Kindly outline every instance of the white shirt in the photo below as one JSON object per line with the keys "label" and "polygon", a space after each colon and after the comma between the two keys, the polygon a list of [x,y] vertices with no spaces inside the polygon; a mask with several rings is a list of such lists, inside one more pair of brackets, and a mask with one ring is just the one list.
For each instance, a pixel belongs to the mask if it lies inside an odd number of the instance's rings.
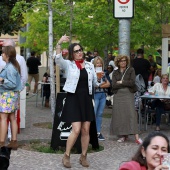
{"label": "white shirt", "polygon": [[[59,65],[62,69],[66,70],[67,74],[67,78],[63,88],[64,91],[72,93],[75,93],[79,79],[80,73],[80,69],[78,69],[75,63],[75,61],[72,61],[63,59],[62,54],[63,53],[57,54],[54,53],[55,59],[56,64]],[[97,82],[97,77],[94,69],[94,65],[92,63],[85,61],[85,68],[87,72],[88,76],[88,87],[90,96],[92,94],[93,86],[97,87],[101,84]]]}
{"label": "white shirt", "polygon": [[167,86],[167,90],[165,92],[161,83],[155,83],[157,84],[153,84],[155,85],[149,89],[148,88],[148,92],[156,93],[156,94],[161,96],[162,95],[166,95],[166,96],[170,95],[170,86]]}
{"label": "white shirt", "polygon": [[[24,57],[18,54],[17,53],[16,58],[20,66],[21,72],[21,90],[23,90],[27,81],[28,77],[28,73],[26,63]],[[0,71],[3,69],[6,64],[5,60],[4,62],[1,55],[0,57]]]}
{"label": "white shirt", "polygon": [[159,76],[155,76],[153,80],[154,83],[160,83],[161,79]]}

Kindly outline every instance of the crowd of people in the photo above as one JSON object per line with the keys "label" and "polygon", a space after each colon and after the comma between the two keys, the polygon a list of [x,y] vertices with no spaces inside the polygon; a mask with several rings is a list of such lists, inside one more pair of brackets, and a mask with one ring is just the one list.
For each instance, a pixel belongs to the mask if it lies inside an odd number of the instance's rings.
{"label": "crowd of people", "polygon": [[[103,141],[106,139],[102,133],[102,119],[104,111],[106,105],[112,105],[112,114],[110,126],[110,135],[118,137],[117,142],[121,143],[127,141],[129,135],[134,135],[134,142],[140,145],[139,149],[130,162],[123,164],[119,170],[136,169],[150,169],[150,170],[166,168],[166,166],[160,164],[160,160],[155,163],[149,161],[154,149],[160,159],[162,153],[169,153],[169,140],[164,134],[160,133],[161,114],[165,114],[165,105],[166,101],[161,99],[155,99],[151,101],[151,108],[155,109],[156,121],[156,131],[148,135],[143,141],[139,136],[138,121],[138,115],[135,106],[135,100],[134,95],[137,90],[135,82],[136,75],[140,74],[143,78],[145,83],[145,88],[148,93],[152,95],[166,95],[170,96],[169,75],[161,73],[161,69],[157,67],[152,55],[148,55],[148,60],[144,58],[144,50],[139,48],[136,52],[132,52],[130,56],[124,55],[112,56],[112,52],[108,52],[108,62],[106,66],[98,51],[84,53],[81,44],[77,43],[70,44],[68,48],[68,52],[64,52],[61,47],[63,42],[69,42],[69,36],[64,35],[57,41],[55,56],[55,64],[59,65],[63,76],[66,80],[63,89],[67,94],[61,117],[61,121],[71,123],[72,127],[71,133],[68,137],[66,144],[66,149],[62,161],[64,167],[71,168],[70,155],[72,148],[80,135],[82,152],[79,161],[83,167],[89,167],[89,163],[87,159],[87,151],[90,139],[90,126],[92,121],[96,121],[96,139]],[[9,40],[4,42],[2,49],[2,53],[0,67],[3,68],[0,73],[0,147],[5,146],[6,135],[9,134],[7,119],[10,121],[10,127],[12,134],[10,142],[7,146],[13,149],[17,149],[18,145],[17,140],[17,126],[15,113],[19,105],[19,93],[24,89],[27,78],[30,85],[33,77],[35,81],[33,94],[37,93],[37,87],[39,79],[39,73],[38,66],[42,64],[35,56],[35,52],[31,51],[31,57],[25,62],[22,56],[16,54],[15,46],[13,41]],[[45,107],[49,107],[50,95],[50,85],[48,84],[43,86],[44,96],[46,97],[45,102]],[[50,78],[49,70],[44,73],[42,81],[46,84]],[[30,87],[27,87],[27,96],[30,91]],[[110,96],[110,104],[106,99]],[[28,76],[27,73],[27,66],[28,68]]]}

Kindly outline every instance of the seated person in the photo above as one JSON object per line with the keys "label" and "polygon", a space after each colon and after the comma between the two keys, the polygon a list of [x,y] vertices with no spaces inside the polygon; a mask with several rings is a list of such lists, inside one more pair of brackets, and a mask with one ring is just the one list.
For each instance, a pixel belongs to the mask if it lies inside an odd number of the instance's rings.
{"label": "seated person", "polygon": [[[169,78],[167,74],[163,74],[161,77],[161,83],[158,83],[154,84],[154,86],[149,89],[148,88],[148,92],[152,95],[167,96],[169,96],[170,94],[170,86],[168,86],[169,80]],[[161,114],[164,114],[165,112],[165,108],[164,110],[165,104],[165,100],[159,99],[154,99],[151,103],[151,107],[152,109],[156,109],[156,130],[158,131],[160,130]]]}
{"label": "seated person", "polygon": [[168,137],[163,134],[159,132],[151,132],[144,140],[142,144],[139,147],[135,155],[133,156],[131,161],[127,162],[120,166],[119,170],[166,170],[170,169],[165,165],[162,165],[161,162],[162,155],[170,152],[169,140]]}
{"label": "seated person", "polygon": [[160,83],[161,81],[160,82],[161,78],[161,70],[162,69],[158,68],[155,73],[153,81],[155,83]]}
{"label": "seated person", "polygon": [[[45,105],[43,106],[48,107],[49,107],[49,100],[51,91],[50,90],[50,84],[43,84],[43,95],[42,93],[43,96],[41,97],[45,97]],[[50,74],[48,69],[46,73],[44,73],[42,82],[47,83],[49,82]]]}

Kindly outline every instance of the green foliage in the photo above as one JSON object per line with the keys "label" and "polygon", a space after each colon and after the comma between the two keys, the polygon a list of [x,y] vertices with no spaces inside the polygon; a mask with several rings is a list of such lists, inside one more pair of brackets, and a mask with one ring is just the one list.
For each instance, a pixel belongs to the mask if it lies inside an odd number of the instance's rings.
{"label": "green foliage", "polygon": [[143,45],[147,48],[158,48],[161,46],[162,34],[162,24],[167,24],[169,23],[168,19],[170,16],[170,10],[169,2],[164,0],[155,0],[151,1],[147,0],[142,1],[140,0],[136,0],[135,3],[135,16],[133,20],[132,19],[131,32],[131,47],[133,48],[137,48],[142,45]]}
{"label": "green foliage", "polygon": [[111,118],[112,116],[113,115],[109,113],[105,113],[101,116],[104,118]]}
{"label": "green foliage", "polygon": [[2,2],[0,2],[0,34],[6,34],[13,35],[19,31],[22,25],[22,18],[21,11],[17,13],[14,14],[16,15],[13,15],[12,10],[14,8],[15,4],[21,3],[22,1],[22,4],[26,2],[30,2],[33,0],[21,1],[20,3],[20,0],[16,1],[18,0],[5,0]]}
{"label": "green foliage", "polygon": [[[118,47],[118,34],[119,20],[113,18],[113,0],[74,0],[74,4],[72,0],[53,0],[52,4],[53,12],[53,26],[54,46],[60,37],[65,34],[72,36],[72,40],[78,40],[85,47],[85,51],[97,49],[102,57],[104,47],[108,47],[112,52],[112,47]],[[135,49],[140,47],[142,44],[147,49],[151,48],[153,49],[161,47],[161,25],[169,22],[170,14],[170,10],[169,2],[165,0],[151,0],[153,1],[145,0],[135,0],[135,15],[131,22],[131,49]],[[21,35],[27,37],[27,41],[22,46],[31,48],[40,53],[44,51],[48,51],[48,31],[49,27],[48,22],[48,0],[35,0],[31,2],[33,3],[22,1],[18,1],[15,6],[13,10],[13,19],[17,20],[19,15],[23,17],[23,24],[19,26],[24,26],[28,23],[30,23],[29,31],[27,32],[21,33]],[[62,46],[66,49],[66,44]]]}
{"label": "green foliage", "polygon": [[11,10],[16,2],[16,0],[11,1],[13,0],[9,1],[0,2],[0,34],[2,33],[4,34],[9,33],[7,34],[12,34],[13,30],[17,30],[16,31],[19,29],[17,23],[13,22],[13,21],[10,16],[11,16]]}
{"label": "green foliage", "polygon": [[[39,152],[48,153],[59,154],[63,154],[65,151],[65,147],[59,147],[59,149],[58,150],[54,150],[50,147],[50,143],[48,142],[42,142],[39,140],[33,140],[28,144],[24,144],[24,146],[21,145],[20,147],[24,149],[31,150]],[[104,148],[104,147],[100,145],[99,144],[99,149],[96,149],[94,150],[91,145],[89,145],[88,150],[87,152],[90,153],[99,152],[105,149]],[[77,150],[76,148],[72,148],[72,149],[71,153],[73,154],[77,154]]]}

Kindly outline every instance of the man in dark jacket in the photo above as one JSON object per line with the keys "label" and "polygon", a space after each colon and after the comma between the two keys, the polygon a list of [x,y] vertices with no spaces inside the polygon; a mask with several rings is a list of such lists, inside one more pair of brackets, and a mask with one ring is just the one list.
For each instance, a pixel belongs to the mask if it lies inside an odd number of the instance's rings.
{"label": "man in dark jacket", "polygon": [[141,74],[143,78],[145,83],[145,84],[146,89],[148,85],[148,81],[150,69],[151,66],[149,61],[145,59],[144,58],[144,53],[143,49],[138,49],[137,52],[137,56],[133,61],[133,66],[135,70],[135,73],[136,75]]}
{"label": "man in dark jacket", "polygon": [[33,94],[35,95],[37,91],[38,84],[39,78],[39,71],[38,66],[42,65],[41,64],[41,63],[38,58],[35,57],[35,52],[33,51],[31,52],[31,56],[32,57],[28,58],[27,62],[28,72],[28,80],[29,86],[27,88],[27,94],[28,96],[31,84],[32,79],[34,78],[34,82],[35,81]]}

